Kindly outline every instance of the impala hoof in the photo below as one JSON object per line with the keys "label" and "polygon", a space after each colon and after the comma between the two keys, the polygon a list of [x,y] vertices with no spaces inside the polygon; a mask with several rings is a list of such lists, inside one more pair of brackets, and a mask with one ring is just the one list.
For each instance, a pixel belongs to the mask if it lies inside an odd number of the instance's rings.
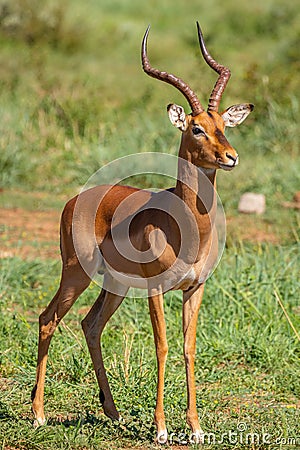
{"label": "impala hoof", "polygon": [[158,444],[166,444],[168,439],[168,433],[166,429],[159,431],[157,434],[155,441]]}
{"label": "impala hoof", "polygon": [[118,412],[116,411],[110,411],[106,410],[103,406],[104,413],[107,417],[114,421],[118,421],[118,422],[122,421],[122,419]]}
{"label": "impala hoof", "polygon": [[120,422],[122,419],[120,415],[116,409],[111,407],[106,407],[105,405],[101,405],[103,406],[103,410],[105,415],[112,420]]}
{"label": "impala hoof", "polygon": [[120,421],[121,419],[119,414],[115,407],[114,403],[113,401],[109,402],[106,398],[104,393],[102,389],[100,389],[99,396],[100,402],[103,408],[104,414],[111,419],[116,421]]}
{"label": "impala hoof", "polygon": [[41,426],[45,425],[46,421],[46,419],[44,418],[36,418],[33,423],[33,427],[36,428],[40,427]]}
{"label": "impala hoof", "polygon": [[202,429],[201,429],[192,433],[190,437],[190,442],[193,444],[204,444],[205,436],[205,434]]}

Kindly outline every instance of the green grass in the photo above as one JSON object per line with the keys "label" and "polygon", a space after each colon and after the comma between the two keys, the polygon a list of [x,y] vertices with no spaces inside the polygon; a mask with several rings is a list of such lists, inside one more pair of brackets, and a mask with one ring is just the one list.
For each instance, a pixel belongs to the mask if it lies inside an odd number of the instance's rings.
{"label": "green grass", "polygon": [[[290,201],[300,185],[299,146],[299,60],[300,12],[297,2],[282,0],[257,1],[214,0],[200,4],[176,0],[146,1],[97,0],[60,2],[53,0],[27,2],[7,0],[0,5],[0,170],[1,208],[24,208],[30,210],[60,209],[69,196],[74,195],[98,168],[119,157],[132,153],[154,151],[176,154],[180,138],[167,119],[166,106],[170,101],[187,106],[182,96],[171,87],[143,75],[140,62],[140,40],[150,22],[149,53],[153,65],[176,74],[188,82],[205,105],[217,76],[200,60],[195,21],[200,20],[210,52],[233,71],[222,101],[224,107],[243,101],[255,103],[255,110],[241,127],[228,131],[228,137],[240,154],[240,165],[230,174],[220,173],[218,178],[219,193],[229,219],[227,246],[219,267],[207,284],[197,332],[196,380],[198,409],[204,431],[215,433],[217,440],[226,433],[224,448],[247,448],[246,442],[230,443],[227,437],[244,422],[249,433],[270,433],[273,443],[270,448],[299,448],[299,342],[276,297],[281,300],[295,328],[300,330],[299,291],[299,211],[282,208],[283,202]],[[0,288],[0,444],[3,449],[40,449],[153,448],[154,427],[152,421],[155,402],[156,369],[153,339],[147,307],[143,299],[126,299],[109,324],[103,336],[105,362],[116,403],[124,419],[123,424],[114,424],[102,414],[91,363],[79,323],[99,291],[93,284],[77,302],[53,338],[48,367],[46,387],[47,426],[34,431],[30,409],[30,392],[34,383],[37,347],[38,315],[54,294],[59,281],[59,261],[24,260],[13,258],[1,259]],[[189,435],[184,420],[186,403],[185,380],[181,330],[181,302],[178,292],[166,295],[169,348],[165,400],[168,429],[183,440]],[[265,193],[267,206],[264,216],[241,218],[236,211],[240,195],[248,190]],[[274,234],[276,245],[244,242],[240,236],[254,231]],[[152,184],[153,177],[138,180],[145,188]],[[5,244],[9,236],[6,227],[1,242]],[[166,180],[155,179],[157,186]],[[219,448],[216,443],[205,448]]]}
{"label": "green grass", "polygon": [[[46,406],[48,425],[37,430],[32,429],[29,396],[34,381],[38,325],[36,313],[43,307],[55,290],[58,282],[58,264],[51,262],[29,262],[8,259],[3,261],[4,269],[2,283],[5,295],[1,297],[1,309],[2,313],[0,341],[1,354],[1,419],[0,438],[3,446],[38,449],[74,448],[123,448],[138,446],[152,448],[154,429],[152,424],[156,381],[155,356],[150,322],[145,299],[126,299],[112,319],[103,336],[105,361],[115,399],[124,420],[124,424],[116,425],[104,416],[99,405],[98,392],[90,359],[80,327],[80,320],[97,295],[98,287],[93,285],[82,295],[53,338],[48,367],[46,387]],[[298,248],[292,245],[289,249],[272,246],[238,246],[225,253],[222,262],[208,283],[198,325],[196,376],[199,415],[205,432],[215,432],[218,440],[223,433],[236,430],[239,423],[245,423],[249,431],[262,435],[266,432],[274,438],[296,438],[299,431],[299,343],[276,299],[274,291],[278,293],[294,326],[299,329],[300,321],[297,292],[299,288],[297,273]],[[166,295],[167,332],[170,346],[166,376],[165,403],[169,433],[188,433],[184,419],[186,400],[184,363],[182,353],[181,318],[181,303],[179,292]]]}

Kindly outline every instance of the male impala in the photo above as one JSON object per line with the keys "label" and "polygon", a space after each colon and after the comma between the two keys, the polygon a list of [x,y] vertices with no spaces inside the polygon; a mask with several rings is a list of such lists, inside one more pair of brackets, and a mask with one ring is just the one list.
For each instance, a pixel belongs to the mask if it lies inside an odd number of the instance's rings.
{"label": "male impala", "polygon": [[215,220],[216,208],[216,169],[231,170],[238,164],[238,154],[225,138],[224,131],[226,126],[233,127],[241,123],[254,108],[250,103],[231,106],[220,114],[218,110],[222,95],[230,76],[230,70],[217,63],[207,51],[199,24],[197,23],[200,48],[205,61],[219,76],[209,99],[207,112],[202,106],[195,93],[178,77],[151,67],[147,54],[148,27],[142,42],[142,63],[144,71],[152,77],[171,84],[185,96],[191,108],[191,113],[185,114],[183,107],[173,104],[167,106],[170,122],[182,132],[178,161],[178,174],[175,188],[155,193],[126,186],[98,186],[88,190],[70,200],[66,205],[62,214],[61,233],[62,276],[58,291],[39,319],[39,339],[36,383],[32,393],[33,409],[36,425],[45,424],[43,400],[47,355],[50,342],[56,327],[83,291],[88,287],[93,276],[101,270],[104,274],[104,283],[100,295],[83,321],[82,326],[93,363],[100,390],[100,401],[107,416],[118,421],[120,417],[113,400],[103,362],[100,340],[105,324],[120,305],[130,286],[144,287],[148,289],[148,299],[156,349],[158,371],[157,396],[154,419],[157,429],[157,439],[160,444],[168,440],[163,407],[164,376],[167,351],[166,329],[163,306],[163,293],[176,288],[183,291],[183,318],[184,352],[187,386],[187,422],[191,428],[195,441],[201,442],[203,434],[198,421],[194,375],[194,366],[197,319],[206,279],[215,263],[217,256],[217,246]]}

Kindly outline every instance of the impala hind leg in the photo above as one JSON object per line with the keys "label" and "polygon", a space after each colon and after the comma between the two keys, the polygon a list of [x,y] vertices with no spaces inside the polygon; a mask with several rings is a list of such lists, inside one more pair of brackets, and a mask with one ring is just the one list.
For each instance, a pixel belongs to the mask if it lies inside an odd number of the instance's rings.
{"label": "impala hind leg", "polygon": [[117,291],[119,295],[113,293],[108,291],[103,288],[98,298],[89,312],[82,322],[82,326],[92,360],[98,383],[100,391],[100,399],[105,415],[114,420],[119,420],[120,417],[115,405],[111,392],[108,381],[104,365],[101,348],[100,341],[102,333],[107,322],[120,305],[124,298],[128,289],[120,286]]}
{"label": "impala hind leg", "polygon": [[187,412],[186,414],[187,422],[191,429],[193,434],[193,441],[196,443],[203,443],[203,438],[204,434],[199,423],[196,405],[196,394],[195,383],[194,368],[196,344],[196,331],[198,315],[204,291],[204,285],[200,285],[200,286],[192,290],[183,293],[183,323],[184,345],[184,354],[186,370],[187,390]]}
{"label": "impala hind leg", "polygon": [[150,315],[152,324],[156,351],[158,376],[157,387],[157,396],[154,416],[154,420],[157,430],[156,440],[158,444],[163,444],[167,442],[167,438],[168,436],[165,421],[163,400],[164,398],[164,382],[165,368],[168,350],[163,304],[163,294],[148,297]]}
{"label": "impala hind leg", "polygon": [[39,317],[39,332],[38,355],[36,378],[36,383],[32,391],[31,397],[32,401],[32,408],[35,418],[34,426],[42,425],[45,423],[44,406],[44,389],[48,351],[51,340],[55,330],[60,321],[69,310],[81,293],[90,285],[90,280],[79,264],[63,270],[60,286],[57,292],[48,306]]}

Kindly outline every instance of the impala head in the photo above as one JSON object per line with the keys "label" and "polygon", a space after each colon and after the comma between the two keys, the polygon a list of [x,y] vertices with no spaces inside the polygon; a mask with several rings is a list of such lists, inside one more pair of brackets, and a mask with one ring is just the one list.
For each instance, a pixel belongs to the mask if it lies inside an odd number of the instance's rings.
{"label": "impala head", "polygon": [[230,70],[216,62],[207,51],[201,30],[197,21],[198,37],[202,55],[209,66],[218,73],[219,77],[213,89],[209,99],[207,111],[205,111],[198,98],[189,86],[181,79],[171,74],[157,70],[150,65],[147,53],[147,41],[150,27],[148,27],[144,36],[142,44],[142,63],[144,71],[150,76],[173,85],[176,88],[185,96],[191,108],[191,113],[186,114],[183,107],[175,104],[168,105],[168,112],[171,123],[182,132],[182,138],[181,151],[186,153],[180,155],[199,167],[211,169],[219,169],[230,170],[238,164],[238,155],[234,148],[228,142],[224,134],[226,126],[230,127],[234,127],[242,123],[253,109],[254,105],[246,103],[234,105],[219,113],[218,111],[221,98],[230,77]]}

